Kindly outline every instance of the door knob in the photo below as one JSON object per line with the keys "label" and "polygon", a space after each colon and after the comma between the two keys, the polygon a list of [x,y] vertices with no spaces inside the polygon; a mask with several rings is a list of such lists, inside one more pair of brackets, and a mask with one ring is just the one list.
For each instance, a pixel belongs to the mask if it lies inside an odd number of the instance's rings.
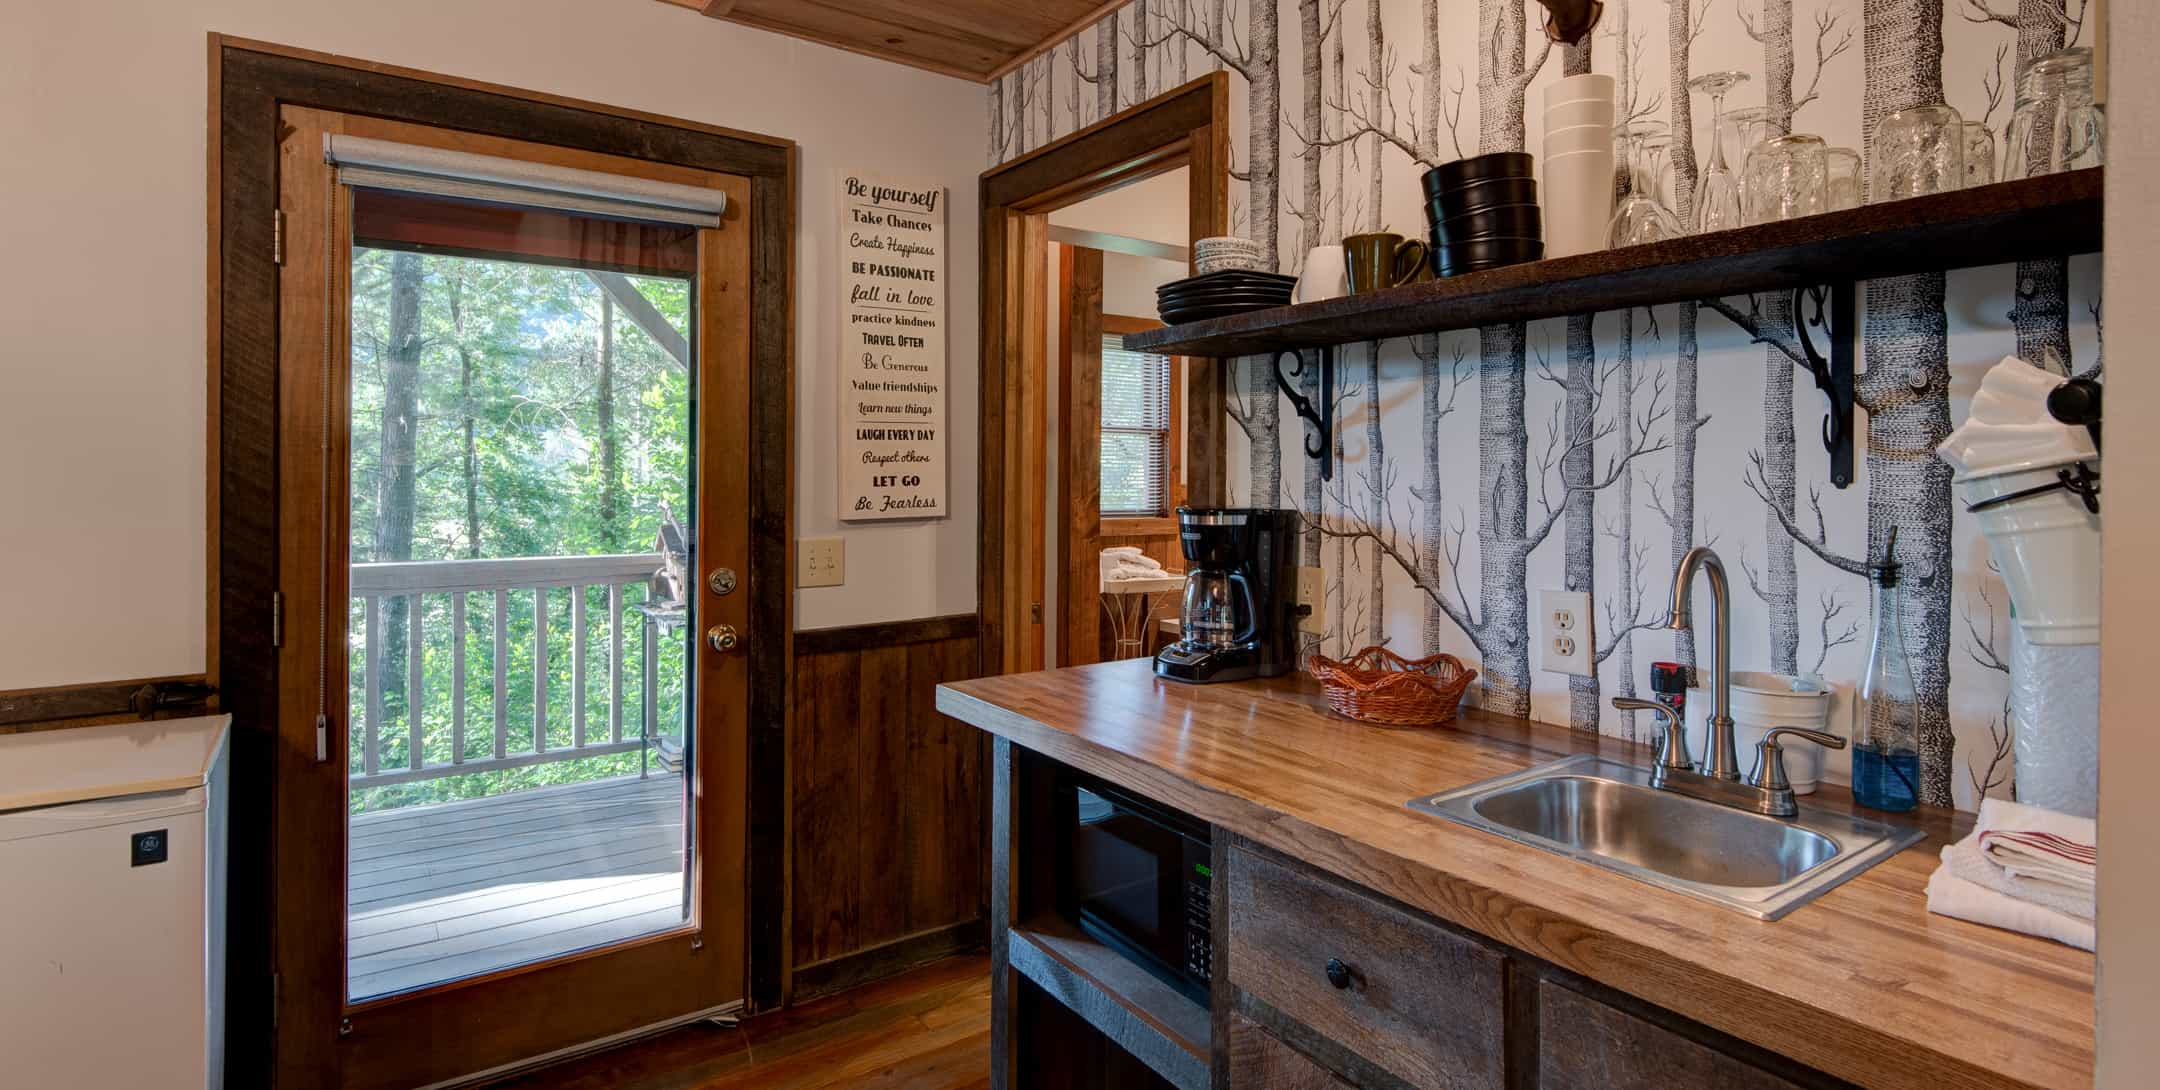
{"label": "door knob", "polygon": [[740,637],[734,626],[726,624],[717,624],[708,629],[706,636],[708,644],[714,651],[724,653],[734,652],[740,645]]}

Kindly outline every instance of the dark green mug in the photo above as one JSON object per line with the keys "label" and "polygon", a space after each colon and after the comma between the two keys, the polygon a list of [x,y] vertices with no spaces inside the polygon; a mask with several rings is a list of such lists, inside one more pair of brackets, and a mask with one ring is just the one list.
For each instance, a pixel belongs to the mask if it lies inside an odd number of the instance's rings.
{"label": "dark green mug", "polygon": [[1426,242],[1390,232],[1375,232],[1348,236],[1343,240],[1350,293],[1359,294],[1406,284],[1419,279],[1429,266]]}

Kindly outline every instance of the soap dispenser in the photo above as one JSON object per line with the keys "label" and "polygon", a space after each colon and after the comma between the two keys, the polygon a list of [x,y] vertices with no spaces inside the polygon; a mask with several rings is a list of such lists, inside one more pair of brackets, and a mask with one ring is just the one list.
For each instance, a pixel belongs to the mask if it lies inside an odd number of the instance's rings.
{"label": "soap dispenser", "polygon": [[1872,588],[1874,624],[1866,676],[1856,702],[1851,780],[1854,799],[1859,806],[1890,812],[1911,811],[1920,799],[1917,784],[1920,775],[1918,701],[1903,638],[1899,564],[1895,558],[1897,527],[1889,531],[1881,559],[1868,565]]}

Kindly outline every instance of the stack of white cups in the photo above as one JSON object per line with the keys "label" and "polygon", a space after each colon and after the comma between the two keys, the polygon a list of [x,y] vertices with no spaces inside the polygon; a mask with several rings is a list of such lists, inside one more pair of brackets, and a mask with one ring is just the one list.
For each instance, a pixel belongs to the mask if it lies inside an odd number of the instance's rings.
{"label": "stack of white cups", "polygon": [[1546,87],[1543,124],[1542,190],[1544,194],[1545,257],[1561,257],[1607,249],[1609,224],[1614,204],[1615,155],[1614,151],[1615,79],[1607,74],[1585,74],[1564,78]]}

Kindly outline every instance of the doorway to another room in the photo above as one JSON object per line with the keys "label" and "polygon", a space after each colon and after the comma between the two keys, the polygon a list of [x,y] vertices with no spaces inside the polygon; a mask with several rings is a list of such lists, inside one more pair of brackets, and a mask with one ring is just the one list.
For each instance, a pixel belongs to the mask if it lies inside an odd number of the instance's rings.
{"label": "doorway to another room", "polygon": [[1224,370],[1219,362],[1125,352],[1121,336],[1157,326],[1155,287],[1190,274],[1190,240],[1228,233],[1228,80],[1215,72],[986,172],[983,177],[983,533],[979,572],[985,673],[1016,672],[1145,655],[1161,643],[1161,622],[1175,616],[1182,583],[1174,516],[1179,504],[1216,505],[1224,500]]}

